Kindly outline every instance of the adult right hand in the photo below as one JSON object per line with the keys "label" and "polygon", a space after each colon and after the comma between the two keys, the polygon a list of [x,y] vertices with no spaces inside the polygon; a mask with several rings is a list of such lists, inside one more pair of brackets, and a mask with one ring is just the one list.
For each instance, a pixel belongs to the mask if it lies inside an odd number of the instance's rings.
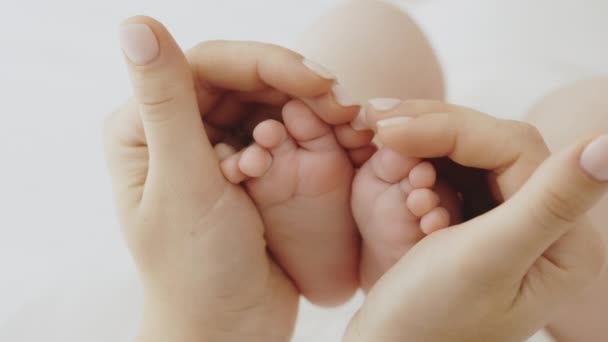
{"label": "adult right hand", "polygon": [[447,157],[460,166],[462,171],[471,168],[486,170],[483,180],[500,205],[488,212],[471,220],[428,236],[407,253],[375,286],[347,330],[345,341],[451,341],[523,341],[544,326],[556,309],[598,277],[606,262],[604,244],[584,214],[605,194],[608,177],[608,136],[600,135],[584,139],[562,152],[551,156],[540,134],[530,126],[519,122],[500,120],[466,108],[436,102],[414,101],[404,103],[388,112],[368,111],[368,122],[377,127],[380,140],[388,147],[412,157],[427,158]]}

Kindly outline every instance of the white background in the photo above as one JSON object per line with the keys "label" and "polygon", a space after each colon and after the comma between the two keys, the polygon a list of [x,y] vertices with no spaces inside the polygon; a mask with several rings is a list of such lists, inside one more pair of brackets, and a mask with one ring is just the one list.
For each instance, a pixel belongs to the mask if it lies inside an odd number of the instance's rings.
{"label": "white background", "polygon": [[[338,1],[266,0],[178,0],[174,1],[76,0],[0,0],[0,341],[124,341],[134,332],[138,314],[139,292],[129,256],[122,244],[114,216],[100,140],[102,118],[129,97],[129,87],[116,39],[116,27],[122,19],[135,14],[153,15],[167,25],[184,48],[206,39],[254,39],[289,45],[306,26]],[[578,79],[608,73],[608,2],[604,0],[429,0],[407,1],[395,1],[406,6],[427,32],[438,51],[446,70],[451,100],[504,117],[522,118],[526,109],[545,93],[556,87]],[[338,341],[342,327],[356,303],[336,311],[321,311],[305,305],[296,341]]]}

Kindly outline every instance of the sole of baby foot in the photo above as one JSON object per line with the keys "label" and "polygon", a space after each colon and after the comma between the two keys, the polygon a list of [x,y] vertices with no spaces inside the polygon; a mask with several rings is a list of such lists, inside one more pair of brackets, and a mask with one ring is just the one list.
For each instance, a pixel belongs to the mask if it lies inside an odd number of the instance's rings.
{"label": "sole of baby foot", "polygon": [[[358,285],[358,236],[350,209],[350,192],[354,169],[346,151],[337,141],[332,128],[321,120],[301,101],[292,101],[283,108],[283,123],[273,120],[264,121],[255,128],[253,134],[255,144],[238,154],[223,161],[229,168],[223,170],[225,174],[245,175],[244,185],[260,211],[266,227],[265,235],[270,251],[281,267],[290,275],[300,292],[312,303],[324,306],[333,306],[343,303],[353,295]],[[234,170],[236,164],[239,171]]]}
{"label": "sole of baby foot", "polygon": [[434,167],[430,163],[414,158],[408,158],[388,149],[381,149],[373,155],[357,174],[353,186],[352,207],[358,227],[363,238],[363,247],[361,265],[361,280],[363,289],[367,290],[411,248],[428,234],[450,226],[450,212],[442,206],[442,199],[434,190],[437,177]]}

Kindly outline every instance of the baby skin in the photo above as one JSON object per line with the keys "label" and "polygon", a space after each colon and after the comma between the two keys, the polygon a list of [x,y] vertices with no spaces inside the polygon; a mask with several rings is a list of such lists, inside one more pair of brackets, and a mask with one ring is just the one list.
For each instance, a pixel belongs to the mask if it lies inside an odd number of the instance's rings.
{"label": "baby skin", "polygon": [[[330,306],[339,304],[350,298],[359,286],[359,238],[350,206],[351,189],[354,173],[353,155],[340,143],[333,127],[325,122],[304,103],[294,99],[282,108],[282,121],[266,120],[258,124],[253,131],[254,144],[234,155],[228,146],[221,144],[215,147],[222,160],[221,167],[226,178],[233,183],[244,181],[244,186],[256,205],[264,221],[269,249],[276,260],[287,271],[302,294],[315,304]],[[370,138],[362,140],[363,146],[350,145],[354,152],[369,150]]]}
{"label": "baby skin", "polygon": [[389,149],[382,148],[372,156],[370,160],[364,164],[355,177],[352,189],[352,208],[356,222],[363,238],[363,245],[360,269],[361,287],[366,291],[411,248],[424,237],[450,225],[450,214],[457,205],[455,194],[444,187],[436,187],[437,175],[431,162],[405,157]]}
{"label": "baby skin", "polygon": [[[315,303],[330,305],[339,303],[352,294],[353,286],[359,285],[367,290],[399,259],[416,243],[427,235],[450,225],[450,209],[456,206],[456,196],[448,191],[442,191],[440,196],[435,190],[437,175],[431,163],[418,159],[404,157],[388,149],[380,149],[364,164],[355,177],[353,164],[349,159],[343,142],[349,147],[360,147],[342,134],[341,144],[331,127],[302,102],[295,100],[285,105],[282,112],[283,122],[268,119],[257,125],[253,133],[254,144],[238,154],[223,145],[215,146],[222,160],[222,170],[227,179],[235,183],[243,181],[250,195],[256,203],[265,221],[269,246],[275,258],[290,274],[303,294]],[[363,248],[360,260],[359,280],[353,270],[357,265],[357,237],[353,218],[363,238]]]}

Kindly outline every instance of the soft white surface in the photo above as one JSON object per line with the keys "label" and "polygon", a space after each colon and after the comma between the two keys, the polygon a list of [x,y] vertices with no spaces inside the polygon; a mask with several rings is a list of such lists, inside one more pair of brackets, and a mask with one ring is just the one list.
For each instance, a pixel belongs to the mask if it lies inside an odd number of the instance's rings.
{"label": "soft white surface", "polygon": [[[138,316],[139,291],[129,257],[121,242],[113,212],[99,135],[102,117],[129,96],[129,89],[115,35],[116,24],[126,16],[142,13],[158,17],[170,28],[184,48],[210,38],[251,39],[287,44],[315,18],[338,1],[259,0],[137,1],[114,0],[94,1],[62,0],[3,1],[0,16],[0,157],[0,268],[3,274],[0,289],[0,341],[27,341],[124,341],[133,334]],[[608,3],[604,0],[571,1],[567,0],[412,0],[411,11],[429,34],[446,67],[451,101],[472,106],[502,117],[521,118],[531,104],[554,87],[582,78],[608,72],[608,48],[605,37],[608,27]],[[296,341],[338,341],[341,332],[357,302],[335,311],[321,311],[305,305]]]}

